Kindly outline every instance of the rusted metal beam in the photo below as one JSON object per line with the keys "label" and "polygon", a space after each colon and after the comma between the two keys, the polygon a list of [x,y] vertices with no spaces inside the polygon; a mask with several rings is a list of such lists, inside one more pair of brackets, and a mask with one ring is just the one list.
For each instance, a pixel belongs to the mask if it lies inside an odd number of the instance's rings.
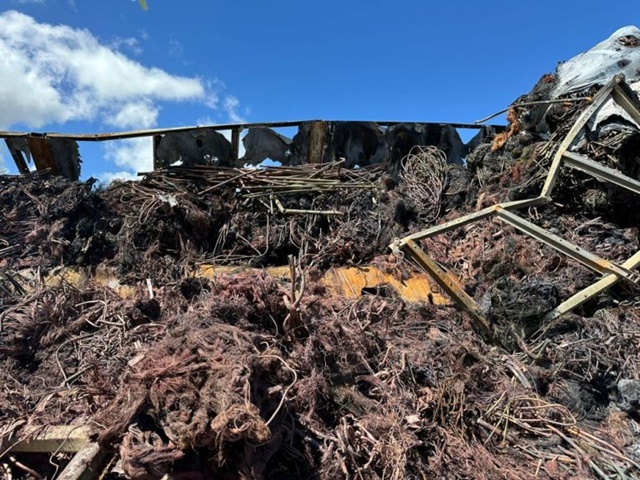
{"label": "rusted metal beam", "polygon": [[596,162],[583,155],[572,152],[566,151],[563,156],[566,165],[595,177],[625,188],[637,194],[640,194],[640,182],[611,168],[607,167]]}
{"label": "rusted metal beam", "polygon": [[616,86],[612,93],[614,99],[640,126],[640,104],[636,92],[634,92],[624,80],[623,75],[619,75],[615,78]]}
{"label": "rusted metal beam", "polygon": [[162,164],[161,160],[158,155],[158,148],[160,143],[162,139],[162,135],[154,135],[153,138],[152,149],[153,147],[153,166],[154,170],[156,170],[162,168]]}
{"label": "rusted metal beam", "polygon": [[541,196],[550,197],[557,181],[563,158],[564,153],[570,148],[578,135],[593,116],[609,97],[616,86],[618,81],[617,77],[613,79],[595,95],[592,102],[581,114],[563,140],[557,150],[541,193]]}
{"label": "rusted metal beam", "polygon": [[10,139],[6,138],[5,142],[12,157],[20,174],[29,174],[29,169],[25,159],[21,151],[12,145]]}
{"label": "rusted metal beam", "polygon": [[640,277],[635,273],[588,251],[512,213],[502,209],[498,209],[497,214],[498,218],[503,221],[541,242],[570,257],[585,266],[598,273],[605,274],[614,274],[620,278],[627,280],[635,285],[640,281]]}
{"label": "rusted metal beam", "polygon": [[[297,121],[277,122],[244,123],[224,124],[153,129],[93,134],[80,134],[21,132],[13,131],[0,131],[0,138],[8,138],[25,136],[29,135],[52,138],[62,138],[79,141],[100,141],[115,140],[145,137],[170,133],[177,133],[203,129],[219,131],[223,130],[244,129],[265,127],[270,128],[299,127],[301,124],[318,121],[330,123],[335,121],[315,120],[301,120]],[[488,125],[457,123],[427,122],[385,121],[373,121],[379,126],[390,126],[402,123],[408,123],[427,126],[440,126],[447,125],[456,128],[479,130],[488,127],[492,127],[498,132],[505,130],[505,125]]]}
{"label": "rusted metal beam", "polygon": [[483,316],[477,303],[467,294],[454,277],[426,254],[414,240],[408,240],[403,246],[403,252],[411,258],[414,262],[428,273],[438,284],[457,304],[470,313],[479,328],[487,337],[493,341],[495,340],[487,320]]}
{"label": "rusted metal beam", "polygon": [[323,161],[327,131],[327,123],[322,121],[313,121],[311,125],[308,150],[308,163],[313,164],[321,164]]}
{"label": "rusted metal beam", "polygon": [[443,224],[432,227],[400,239],[398,245],[394,244],[390,246],[392,249],[402,246],[410,241],[414,241],[419,240],[450,231],[486,218],[494,216],[499,208],[507,210],[526,208],[548,202],[550,199],[543,197],[537,197],[533,199],[522,200],[498,204],[470,214],[465,215],[457,219],[452,220]]}
{"label": "rusted metal beam", "polygon": [[[590,286],[582,290],[563,302],[545,316],[546,321],[552,320],[562,315],[571,311],[605,291],[622,279],[617,274],[609,274]],[[636,269],[640,264],[640,252],[636,252],[633,256],[623,263],[622,267],[631,270]]]}
{"label": "rusted metal beam", "polygon": [[232,130],[231,140],[233,159],[236,163],[239,159],[239,154],[240,136],[242,129],[241,127],[237,127]]}
{"label": "rusted metal beam", "polygon": [[624,81],[624,76],[618,75],[597,93],[592,102],[581,114],[561,143],[555,155],[540,196],[532,200],[507,204],[499,204],[409,236],[391,245],[392,250],[400,248],[429,272],[442,288],[453,297],[456,302],[467,310],[477,319],[480,312],[476,303],[455,282],[451,282],[449,274],[421,250],[414,241],[448,231],[494,215],[500,219],[537,240],[563,253],[596,272],[608,275],[596,283],[577,293],[546,315],[547,320],[559,317],[599,294],[620,280],[626,280],[636,285],[640,283],[640,275],[632,270],[640,266],[640,251],[620,266],[600,257],[551,233],[510,211],[525,207],[530,202],[529,206],[549,202],[561,168],[565,165],[640,194],[640,182],[615,170],[600,164],[583,155],[569,151],[578,135],[605,102],[611,97],[640,124],[640,102],[635,94]]}

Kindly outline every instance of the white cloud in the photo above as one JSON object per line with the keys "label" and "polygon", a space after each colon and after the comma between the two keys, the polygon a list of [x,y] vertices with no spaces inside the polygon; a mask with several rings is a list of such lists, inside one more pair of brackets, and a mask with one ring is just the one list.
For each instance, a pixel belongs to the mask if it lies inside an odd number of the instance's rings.
{"label": "white cloud", "polygon": [[118,167],[127,169],[134,172],[147,172],[153,170],[153,162],[152,139],[148,137],[123,140],[112,141],[105,143],[105,150],[107,159],[113,161]]}
{"label": "white cloud", "polygon": [[129,108],[130,103],[166,101],[205,101],[209,93],[200,79],[176,76],[157,68],[149,68],[100,43],[90,32],[61,25],[52,25],[36,22],[33,18],[18,12],[10,11],[0,14],[0,75],[3,80],[0,84],[0,127],[5,128],[18,122],[37,128],[48,123],[62,123],[72,120],[104,120],[105,116]]}
{"label": "white cloud", "polygon": [[120,108],[111,116],[105,119],[105,124],[121,129],[137,129],[146,128],[155,125],[159,112],[159,107],[151,102],[142,100],[141,101],[128,103]]}
{"label": "white cloud", "polygon": [[[66,26],[40,23],[30,16],[14,11],[0,12],[0,130],[24,125],[33,131],[49,125],[60,125],[72,121],[90,121],[107,128],[120,130],[152,128],[157,125],[162,102],[189,102],[224,111],[232,122],[245,122],[240,113],[240,103],[236,97],[227,94],[221,100],[220,93],[226,89],[221,80],[173,75],[161,69],[146,66],[126,55],[121,49],[137,54],[142,50],[136,38],[115,38],[110,44],[102,43],[89,31]],[[130,172],[147,171],[152,168],[151,138],[106,142],[104,148],[106,159],[114,162],[120,170]],[[142,31],[141,37],[145,42],[149,35]],[[20,0],[40,3],[45,0]]]}
{"label": "white cloud", "polygon": [[137,175],[128,171],[119,171],[117,172],[105,172],[98,175],[100,182],[106,185],[107,184],[114,180],[121,180],[125,181],[134,180],[138,180]]}

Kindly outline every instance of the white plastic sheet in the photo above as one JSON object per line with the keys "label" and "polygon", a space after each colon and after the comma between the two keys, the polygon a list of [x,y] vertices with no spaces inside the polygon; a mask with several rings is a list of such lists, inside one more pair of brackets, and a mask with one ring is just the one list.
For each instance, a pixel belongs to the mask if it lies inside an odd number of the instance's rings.
{"label": "white plastic sheet", "polygon": [[628,84],[640,81],[640,29],[634,26],[627,26],[616,31],[607,39],[585,52],[558,66],[557,71],[558,82],[551,97],[555,98],[590,87],[594,85],[604,85],[618,74],[623,73]]}

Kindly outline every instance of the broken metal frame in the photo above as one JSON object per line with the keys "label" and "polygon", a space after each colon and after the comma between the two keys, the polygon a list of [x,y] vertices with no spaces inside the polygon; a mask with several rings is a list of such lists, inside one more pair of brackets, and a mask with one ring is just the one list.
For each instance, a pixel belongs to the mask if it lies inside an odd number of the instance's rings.
{"label": "broken metal frame", "polygon": [[391,245],[391,249],[402,252],[431,275],[441,288],[449,294],[457,304],[469,312],[483,331],[491,337],[489,324],[478,305],[464,290],[454,276],[426,254],[418,244],[419,240],[435,236],[484,219],[495,217],[539,241],[566,255],[597,273],[605,275],[600,280],[570,297],[546,315],[545,320],[554,319],[576,308],[622,280],[627,281],[636,285],[640,283],[640,276],[633,270],[640,265],[640,251],[620,265],[602,258],[548,231],[517,215],[512,211],[552,202],[551,198],[561,168],[565,166],[581,171],[601,180],[612,183],[640,195],[640,182],[613,169],[602,165],[583,155],[570,151],[578,136],[604,103],[611,98],[640,124],[640,102],[624,80],[624,76],[618,75],[596,94],[587,108],[583,111],[561,143],[554,157],[540,196],[535,198],[498,204],[408,236]]}
{"label": "broken metal frame", "polygon": [[[0,131],[0,138],[7,139],[21,137],[29,139],[37,139],[45,147],[48,139],[64,139],[78,141],[99,142],[113,140],[121,140],[148,137],[152,137],[153,143],[153,151],[154,169],[160,168],[161,164],[156,154],[156,149],[163,135],[171,133],[181,133],[200,130],[231,131],[231,143],[234,160],[239,160],[241,133],[244,129],[257,128],[275,128],[298,127],[304,124],[310,124],[309,154],[307,159],[308,163],[322,163],[324,143],[327,135],[327,128],[328,124],[339,121],[315,120],[298,120],[300,121],[222,124],[139,130],[133,131],[95,134],[68,134]],[[448,125],[454,128],[481,130],[480,129],[490,127],[500,131],[504,130],[505,126],[457,123],[417,122],[383,121],[375,121],[374,123],[381,127],[387,127],[401,123],[409,123],[419,125]],[[25,174],[30,173],[25,158],[19,150],[14,149],[7,143],[11,155],[20,173]],[[44,158],[40,164],[51,163],[52,159]],[[34,160],[38,160],[40,155],[35,151]]]}

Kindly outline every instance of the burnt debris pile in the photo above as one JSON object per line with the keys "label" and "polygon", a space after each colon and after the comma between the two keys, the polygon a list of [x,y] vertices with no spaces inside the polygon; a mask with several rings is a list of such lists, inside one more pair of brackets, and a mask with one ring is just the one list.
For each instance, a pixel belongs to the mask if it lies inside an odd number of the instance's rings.
{"label": "burnt debris pile", "polygon": [[[487,129],[466,147],[446,129],[418,138],[398,127],[374,134],[366,125],[355,133],[366,150],[324,149],[322,163],[298,163],[309,143],[258,129],[245,138],[250,164],[277,158],[281,167],[245,168],[188,162],[171,166],[182,141],[160,143],[167,166],[144,175],[139,182],[114,182],[105,188],[43,172],[0,177],[0,473],[6,478],[48,478],[77,469],[77,455],[88,455],[81,468],[110,479],[465,478],[640,478],[640,315],[635,255],[639,252],[640,104],[634,90],[640,85],[640,30],[628,26],[587,52],[559,66],[509,108],[507,129],[497,133]],[[354,276],[375,269],[385,281],[354,287]],[[430,290],[417,295],[416,276],[429,279]],[[473,216],[497,205],[496,215]],[[67,448],[71,438],[80,438],[78,448]],[[525,202],[515,215],[511,202]],[[51,425],[66,433],[53,436]]]}

